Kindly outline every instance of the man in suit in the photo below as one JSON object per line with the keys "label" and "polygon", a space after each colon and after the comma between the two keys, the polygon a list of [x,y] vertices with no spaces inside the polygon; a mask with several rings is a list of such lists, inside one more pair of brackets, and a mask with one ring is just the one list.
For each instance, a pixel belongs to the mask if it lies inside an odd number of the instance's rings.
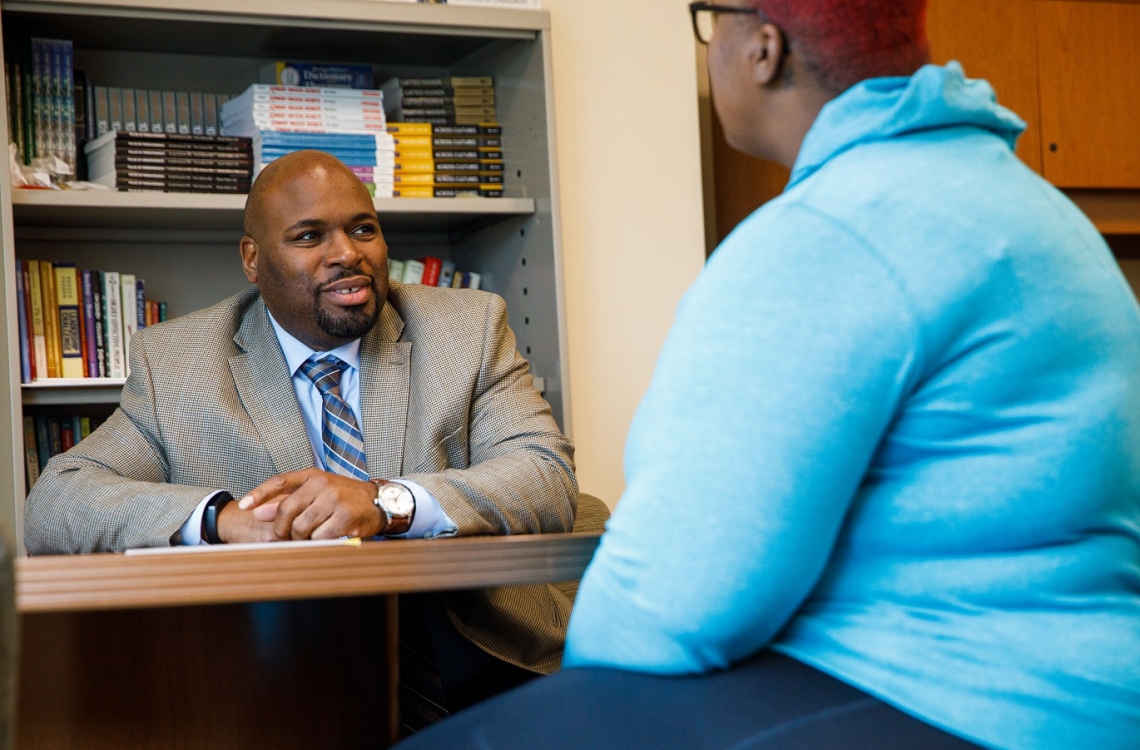
{"label": "man in suit", "polygon": [[[502,299],[484,292],[399,285],[388,281],[387,250],[371,198],[363,184],[343,164],[325,153],[309,151],[282,157],[263,170],[248,198],[241,252],[244,273],[257,286],[208,309],[138,332],[130,349],[131,370],[119,408],[96,432],[69,451],[52,459],[26,502],[24,539],[31,554],[96,552],[169,545],[377,536],[430,538],[457,535],[564,532],[572,528],[577,494],[571,447],[552,419],[548,404],[534,391],[527,363],[517,352]],[[553,587],[533,586],[472,593],[450,608],[451,622],[482,649],[526,670],[549,672],[558,666],[570,601]]]}

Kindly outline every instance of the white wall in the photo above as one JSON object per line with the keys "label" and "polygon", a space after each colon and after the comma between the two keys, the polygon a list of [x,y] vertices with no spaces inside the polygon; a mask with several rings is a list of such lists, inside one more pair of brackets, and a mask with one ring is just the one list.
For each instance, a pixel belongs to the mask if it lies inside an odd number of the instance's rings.
{"label": "white wall", "polygon": [[686,2],[677,0],[543,0],[552,17],[553,63],[568,320],[571,404],[579,483],[583,491],[597,495],[613,507],[623,491],[622,456],[630,420],[650,380],[654,364],[682,293],[696,279],[704,260],[704,231],[695,47]]}

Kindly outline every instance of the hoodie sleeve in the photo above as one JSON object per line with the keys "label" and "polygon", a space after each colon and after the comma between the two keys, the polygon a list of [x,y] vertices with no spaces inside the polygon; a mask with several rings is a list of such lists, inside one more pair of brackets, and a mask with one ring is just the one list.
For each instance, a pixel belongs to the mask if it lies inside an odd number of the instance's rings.
{"label": "hoodie sleeve", "polygon": [[912,381],[921,352],[917,323],[894,272],[859,237],[830,219],[794,204],[777,200],[742,225],[718,251],[682,303],[651,383],[632,425],[625,456],[627,487],[580,589],[569,629],[565,666],[602,666],[659,673],[690,673],[725,667],[765,646],[795,612],[818,582],[875,450]]}

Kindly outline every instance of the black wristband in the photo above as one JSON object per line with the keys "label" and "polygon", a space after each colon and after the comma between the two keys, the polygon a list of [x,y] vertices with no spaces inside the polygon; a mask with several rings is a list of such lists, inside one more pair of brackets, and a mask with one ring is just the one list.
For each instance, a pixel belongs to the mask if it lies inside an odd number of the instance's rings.
{"label": "black wristband", "polygon": [[217,522],[218,518],[223,508],[235,498],[228,492],[222,491],[213,496],[207,504],[204,510],[202,528],[206,542],[212,545],[224,543],[218,535]]}

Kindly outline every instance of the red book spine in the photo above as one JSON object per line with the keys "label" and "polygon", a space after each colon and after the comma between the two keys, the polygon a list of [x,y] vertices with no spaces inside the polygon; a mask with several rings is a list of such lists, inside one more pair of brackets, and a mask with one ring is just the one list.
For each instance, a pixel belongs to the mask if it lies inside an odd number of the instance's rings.
{"label": "red book spine", "polygon": [[438,258],[429,256],[421,259],[424,264],[424,271],[421,283],[428,286],[437,286],[442,266],[442,261]]}
{"label": "red book spine", "polygon": [[62,419],[60,425],[60,429],[61,449],[65,452],[74,446],[75,442],[75,437],[70,419]]}

